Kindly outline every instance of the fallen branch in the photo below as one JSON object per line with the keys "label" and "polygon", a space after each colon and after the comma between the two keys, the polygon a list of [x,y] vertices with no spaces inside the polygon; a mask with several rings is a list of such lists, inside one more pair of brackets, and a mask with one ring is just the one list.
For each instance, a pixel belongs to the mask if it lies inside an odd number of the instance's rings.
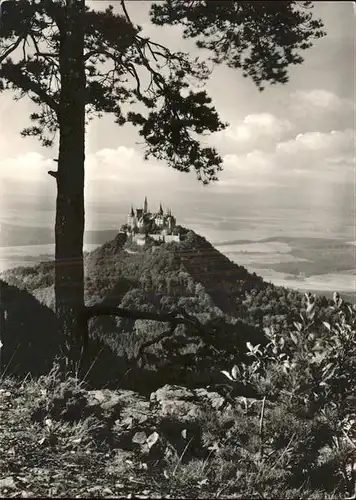
{"label": "fallen branch", "polygon": [[141,344],[139,348],[137,353],[136,358],[137,359],[141,358],[143,352],[146,348],[151,346],[171,336],[173,336],[176,325],[172,324],[169,330],[164,332],[156,337],[145,342]]}
{"label": "fallen branch", "polygon": [[93,317],[104,316],[116,316],[136,320],[149,320],[170,323],[176,326],[180,324],[188,326],[192,326],[203,332],[204,331],[203,326],[197,319],[184,313],[178,313],[183,315],[181,316],[177,316],[173,314],[165,313],[144,312],[126,309],[114,306],[98,305],[85,307],[84,316],[87,321]]}
{"label": "fallen branch", "polygon": [[[146,348],[173,334],[176,326],[181,324],[187,326],[195,328],[202,338],[210,335],[199,321],[199,320],[183,311],[177,312],[180,316],[173,314],[164,313],[144,312],[99,304],[100,305],[86,306],[81,319],[87,324],[88,320],[94,317],[105,316],[116,316],[135,320],[146,320],[157,321],[165,323],[170,323],[171,326],[169,330],[146,342],[141,345],[138,352],[137,358],[141,356],[142,351]],[[88,338],[83,339],[84,348],[86,348],[88,343]],[[89,330],[85,327],[83,331],[87,332]]]}

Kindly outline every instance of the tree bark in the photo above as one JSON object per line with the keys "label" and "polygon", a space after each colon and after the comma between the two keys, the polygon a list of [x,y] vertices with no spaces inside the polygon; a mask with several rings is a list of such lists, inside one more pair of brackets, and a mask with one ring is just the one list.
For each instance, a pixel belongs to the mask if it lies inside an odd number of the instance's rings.
{"label": "tree bark", "polygon": [[55,226],[55,286],[56,312],[61,332],[64,336],[69,355],[72,359],[77,361],[81,348],[81,337],[86,335],[85,327],[82,323],[80,317],[84,307],[84,266],[83,259],[84,219],[84,179],[85,143],[85,91],[86,81],[84,59],[84,0],[66,0],[67,6],[65,18],[61,24],[60,37],[60,64],[61,86],[59,113],[60,140],[59,145],[58,170],[56,177],[57,187],[56,219]]}

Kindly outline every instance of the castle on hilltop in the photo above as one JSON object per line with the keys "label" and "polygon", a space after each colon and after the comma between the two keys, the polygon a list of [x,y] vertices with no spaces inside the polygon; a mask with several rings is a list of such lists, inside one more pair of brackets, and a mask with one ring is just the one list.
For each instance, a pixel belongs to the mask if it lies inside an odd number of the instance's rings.
{"label": "castle on hilltop", "polygon": [[165,214],[161,203],[157,212],[150,212],[148,208],[147,197],[145,197],[143,208],[133,208],[131,205],[131,210],[128,215],[127,224],[122,227],[126,232],[127,236],[131,238],[132,241],[139,245],[145,245],[148,240],[150,239],[167,243],[172,241],[177,242],[181,241],[180,233],[178,228],[176,225],[176,220],[169,209]]}

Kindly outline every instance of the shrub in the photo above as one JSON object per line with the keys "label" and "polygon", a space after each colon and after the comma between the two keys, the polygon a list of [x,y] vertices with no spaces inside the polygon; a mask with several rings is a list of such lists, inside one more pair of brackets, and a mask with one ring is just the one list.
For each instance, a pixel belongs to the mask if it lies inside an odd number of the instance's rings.
{"label": "shrub", "polygon": [[[273,471],[279,471],[279,480],[287,488],[297,488],[306,483],[313,488],[323,486],[326,491],[337,491],[341,494],[354,494],[356,486],[356,448],[354,419],[356,411],[356,340],[355,335],[356,309],[343,302],[338,294],[334,294],[332,316],[336,320],[332,323],[323,321],[324,331],[315,330],[315,297],[305,293],[305,305],[288,338],[270,328],[265,331],[269,342],[264,346],[247,342],[249,362],[243,362],[233,367],[231,371],[222,371],[233,384],[251,385],[259,396],[261,404],[260,414],[254,416],[249,424],[251,432],[245,432],[245,442],[239,447],[237,457],[251,471],[260,470],[259,480],[265,488]],[[240,434],[249,419],[236,415],[235,432],[230,432],[232,441]],[[274,406],[268,408],[265,402],[272,402]]]}

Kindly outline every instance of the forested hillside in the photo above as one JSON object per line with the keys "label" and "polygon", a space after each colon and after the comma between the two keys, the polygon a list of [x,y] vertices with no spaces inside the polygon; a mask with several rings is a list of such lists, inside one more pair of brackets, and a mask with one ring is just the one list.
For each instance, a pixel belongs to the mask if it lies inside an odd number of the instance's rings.
{"label": "forested hillside", "polygon": [[[112,316],[95,318],[90,323],[90,335],[93,341],[103,341],[120,360],[114,368],[114,377],[120,378],[122,385],[136,388],[142,385],[142,369],[145,373],[145,383],[155,386],[155,381],[164,378],[168,382],[193,384],[217,382],[221,377],[220,371],[230,357],[244,356],[246,342],[264,343],[264,329],[273,327],[280,334],[287,333],[298,319],[304,298],[300,293],[264,282],[262,278],[235,264],[213,247],[205,238],[183,228],[184,238],[182,242],[157,245],[153,242],[144,247],[137,247],[127,242],[125,233],[118,233],[116,237],[85,256],[86,284],[86,301],[88,305],[100,303],[136,310],[163,313],[186,314],[196,317],[205,327],[208,336],[202,340],[194,327],[179,326],[165,337],[164,332],[168,331],[168,324],[145,320],[131,320]],[[54,309],[54,264],[46,261],[32,268],[18,268],[5,272],[2,277],[8,283],[34,295],[42,304]],[[332,316],[331,302],[323,298],[317,298],[315,312],[315,328],[322,326],[318,318]],[[152,343],[142,354],[139,347],[148,342]],[[159,336],[164,337],[155,343],[154,339]]]}

